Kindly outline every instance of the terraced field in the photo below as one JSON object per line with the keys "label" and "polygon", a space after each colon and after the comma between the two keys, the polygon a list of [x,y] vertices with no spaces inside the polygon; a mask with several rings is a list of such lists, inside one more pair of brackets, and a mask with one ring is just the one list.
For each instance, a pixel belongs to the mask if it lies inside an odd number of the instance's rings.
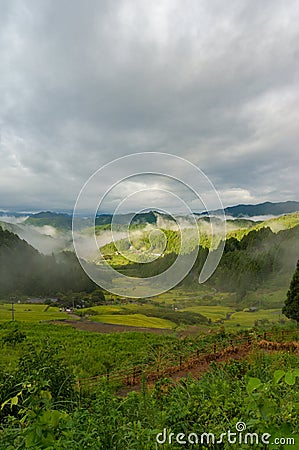
{"label": "terraced field", "polygon": [[155,317],[149,317],[142,314],[132,314],[122,315],[112,314],[110,315],[104,314],[100,315],[92,316],[92,320],[105,323],[112,324],[116,324],[129,326],[155,328],[165,328],[170,329],[176,325],[171,321]]}

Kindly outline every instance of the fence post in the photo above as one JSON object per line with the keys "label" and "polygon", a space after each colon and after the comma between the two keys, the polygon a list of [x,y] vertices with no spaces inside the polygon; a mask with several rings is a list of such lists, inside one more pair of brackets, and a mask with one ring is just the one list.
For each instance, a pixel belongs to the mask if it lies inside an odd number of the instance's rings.
{"label": "fence post", "polygon": [[107,368],[106,371],[106,376],[107,382],[109,382],[110,374],[109,368]]}
{"label": "fence post", "polygon": [[182,367],[182,359],[183,359],[182,355],[180,355],[179,362],[180,370]]}
{"label": "fence post", "polygon": [[267,332],[264,332],[263,339],[266,340],[267,338]]}
{"label": "fence post", "polygon": [[213,344],[213,350],[215,354],[216,352],[216,343]]}
{"label": "fence post", "polygon": [[198,360],[199,358],[199,349],[197,349],[196,354]]}

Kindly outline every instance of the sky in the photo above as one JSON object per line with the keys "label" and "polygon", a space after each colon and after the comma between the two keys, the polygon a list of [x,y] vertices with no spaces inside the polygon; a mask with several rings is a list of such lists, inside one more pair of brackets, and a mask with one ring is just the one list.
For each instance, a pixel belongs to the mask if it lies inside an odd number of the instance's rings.
{"label": "sky", "polygon": [[[220,0],[163,0],[151,2],[144,0],[0,0],[0,164],[0,210],[72,209],[83,184],[95,171],[116,158],[138,152],[162,152],[180,156],[198,166],[214,184],[224,205],[273,201],[299,200],[298,168],[299,164],[299,2],[295,0],[231,0],[227,2]],[[154,196],[159,197],[158,188],[167,186],[179,196],[185,195],[178,182],[175,190],[172,180],[157,178],[153,175]],[[141,178],[129,181],[121,192],[131,193],[151,184],[150,178]],[[132,164],[135,173],[146,171],[137,158]],[[160,167],[161,173],[171,173],[171,160]],[[145,207],[139,197],[138,204],[129,203],[131,210]],[[109,186],[109,171],[102,175],[102,184]],[[123,197],[113,196],[113,206]]]}

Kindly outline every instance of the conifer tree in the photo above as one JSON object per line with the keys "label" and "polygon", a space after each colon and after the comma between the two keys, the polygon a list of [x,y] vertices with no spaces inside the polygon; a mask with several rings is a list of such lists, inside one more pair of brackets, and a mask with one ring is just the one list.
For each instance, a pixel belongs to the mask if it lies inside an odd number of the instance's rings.
{"label": "conifer tree", "polygon": [[299,261],[298,259],[297,266],[297,267],[292,279],[289,290],[287,294],[287,298],[285,302],[285,305],[282,311],[287,317],[296,321],[299,322]]}

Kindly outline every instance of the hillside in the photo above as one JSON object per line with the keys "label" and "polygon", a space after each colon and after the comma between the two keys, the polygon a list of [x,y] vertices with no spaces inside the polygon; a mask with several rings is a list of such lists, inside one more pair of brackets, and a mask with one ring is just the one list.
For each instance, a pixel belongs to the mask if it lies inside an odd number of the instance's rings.
{"label": "hillside", "polygon": [[[288,286],[299,256],[299,226],[275,233],[269,228],[264,227],[258,230],[253,230],[240,239],[232,238],[226,239],[225,250],[219,265],[212,277],[206,285],[220,292],[226,292],[235,294],[231,299],[234,305],[240,304],[248,306],[259,303],[261,297],[267,298],[267,306],[274,303],[276,307],[282,305]],[[123,273],[130,276],[149,277],[154,276],[164,271],[173,264],[177,256],[175,249],[176,243],[174,237],[171,241],[173,246],[171,251],[165,252],[163,258],[159,258],[146,264],[139,263],[121,264],[119,256],[110,258],[110,263]],[[193,268],[181,285],[188,289],[198,290],[198,277],[208,252],[207,248],[199,247],[197,260]],[[207,297],[207,304],[217,304],[210,303]],[[271,292],[273,298],[268,297]],[[211,297],[211,302],[215,300]]]}
{"label": "hillside", "polygon": [[[149,254],[161,253],[165,243],[162,235],[153,236],[150,229],[144,230],[132,227],[130,237],[130,241],[126,237],[115,242],[111,242],[101,247],[101,253],[112,257],[120,251],[130,259],[138,260],[138,253],[143,259],[142,252],[148,252]],[[266,228],[270,228],[273,233],[293,228],[299,225],[299,213],[294,213],[263,221],[258,222],[246,219],[242,219],[226,220],[227,239],[234,238],[240,240],[250,233]],[[203,217],[197,220],[200,239],[199,243],[194,237],[195,233],[191,229],[185,229],[185,235],[187,238],[187,244],[182,253],[188,253],[196,248],[198,244],[205,248],[209,248],[211,240],[211,226],[209,218]],[[180,232],[176,229],[161,229],[167,241],[163,254],[174,253],[179,254],[181,245]],[[105,228],[97,229],[97,234]],[[215,231],[217,235],[217,218],[216,223]],[[219,223],[222,219],[218,219]],[[149,238],[151,236],[151,242]]]}
{"label": "hillside", "polygon": [[25,220],[24,224],[29,225],[37,226],[41,227],[46,225],[51,226],[58,229],[65,230],[70,230],[72,226],[72,216],[68,214],[52,212],[48,211],[46,212],[40,212],[32,215]]}
{"label": "hillside", "polygon": [[0,226],[0,295],[17,294],[24,295],[45,295],[54,294],[58,292],[92,290],[95,286],[84,273],[74,254],[70,253],[61,253],[58,257],[42,255],[25,241],[21,239],[16,235],[7,230],[3,230]]}
{"label": "hillside", "polygon": [[[118,214],[114,215],[110,214],[101,214],[97,215],[95,220],[96,226],[103,226],[111,224],[113,218],[114,223],[118,225],[124,225],[131,222],[133,225],[150,224],[156,224],[159,218],[171,221],[173,221],[171,216],[154,211],[148,211],[150,212],[138,213]],[[52,212],[50,211],[33,214],[24,221],[24,224],[42,227],[46,225],[54,227],[61,230],[70,230],[72,227],[72,215],[70,214]],[[92,222],[92,217],[82,217],[82,228],[85,227],[91,226]]]}
{"label": "hillside", "polygon": [[[252,217],[257,216],[272,215],[276,216],[295,212],[299,211],[299,202],[295,201],[288,201],[284,202],[280,202],[274,203],[270,202],[266,202],[259,204],[254,205],[248,204],[241,204],[234,206],[224,208],[225,214],[229,216],[236,217]],[[220,212],[220,210],[216,210],[211,212],[212,214],[216,214]],[[197,213],[200,215],[207,215],[206,211],[201,213]]]}

